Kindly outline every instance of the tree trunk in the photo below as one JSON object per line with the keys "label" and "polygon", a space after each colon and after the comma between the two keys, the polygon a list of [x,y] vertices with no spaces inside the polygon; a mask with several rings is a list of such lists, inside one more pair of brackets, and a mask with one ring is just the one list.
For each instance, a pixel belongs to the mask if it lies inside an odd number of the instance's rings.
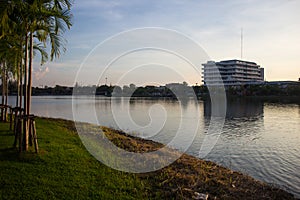
{"label": "tree trunk", "polygon": [[[22,55],[22,53],[21,53],[19,58],[18,58],[17,75],[17,91],[16,106],[17,108],[19,106],[21,109],[22,105],[22,87],[21,89],[22,83],[22,58],[23,60]],[[21,52],[23,52],[23,48],[22,50],[23,45],[22,38],[20,42]]]}
{"label": "tree trunk", "polygon": [[[4,105],[4,98],[5,92],[4,81],[5,83],[4,78],[4,66],[2,62],[2,67],[0,68],[2,68],[1,72],[2,72],[1,76],[2,86],[2,100],[1,104]],[[0,120],[3,121],[4,121],[4,110],[2,106],[1,109],[1,117],[0,115],[1,119]]]}
{"label": "tree trunk", "polygon": [[5,64],[5,72],[4,70],[5,76],[5,97],[4,101],[5,109],[4,117],[4,121],[7,121],[7,114],[8,110],[7,106],[9,105],[7,105],[8,101],[7,103],[8,99],[8,73],[6,63]]}
{"label": "tree trunk", "polygon": [[23,94],[24,92],[24,99],[23,97],[24,103],[23,102],[24,108],[24,117],[26,117],[22,120],[24,120],[23,127],[23,139],[22,144],[23,148],[22,149],[26,151],[28,150],[28,120],[26,119],[27,109],[27,72],[28,54],[28,34],[26,31],[25,40],[25,48],[24,65],[24,85],[23,90],[24,88]]}
{"label": "tree trunk", "polygon": [[6,67],[6,64],[5,67],[5,108],[4,119],[5,123],[7,121],[8,107],[7,108],[8,104],[8,71]]}
{"label": "tree trunk", "polygon": [[16,102],[15,107],[18,107],[19,103],[20,89],[20,78],[19,80],[20,72],[19,63],[20,63],[18,59],[17,66],[17,75],[16,79],[17,83],[17,89]]}
{"label": "tree trunk", "polygon": [[2,105],[3,107],[1,109],[1,119],[2,121],[6,121],[7,110],[6,106],[7,104],[6,100],[7,100],[6,88],[7,83],[7,79],[6,64],[4,61],[2,64]]}
{"label": "tree trunk", "polygon": [[30,44],[29,57],[29,61],[28,78],[28,82],[27,97],[28,101],[27,99],[27,115],[30,115],[31,100],[32,84],[32,71],[33,55],[33,34],[31,31],[30,36],[30,42],[29,46]]}
{"label": "tree trunk", "polygon": [[[27,85],[27,89],[25,85],[26,91],[25,89],[26,95],[26,105],[24,101],[25,113],[26,117],[25,118],[25,126],[26,126],[24,134],[24,150],[27,151],[28,149],[29,131],[29,120],[26,118],[30,115],[31,97],[32,79],[32,71],[33,53],[33,34],[34,33],[30,32],[29,39],[29,57],[28,61],[29,63],[28,67],[28,72],[27,70],[25,64],[25,70],[27,72],[25,76],[28,74]],[[28,41],[27,44],[28,46]]]}
{"label": "tree trunk", "polygon": [[25,48],[24,65],[24,81],[23,85],[25,86],[23,88],[24,92],[23,90],[24,98],[23,97],[24,104],[23,102],[24,108],[24,112],[26,115],[27,111],[27,76],[28,72],[27,74],[28,60],[28,36],[26,32],[25,41]]}
{"label": "tree trunk", "polygon": [[22,104],[23,90],[23,83],[22,79],[23,69],[22,59],[23,59],[21,56],[21,60],[19,70],[20,74],[19,72],[19,92],[20,90],[19,97],[19,107],[22,108]]}
{"label": "tree trunk", "polygon": [[19,103],[20,90],[19,86],[20,88],[19,74],[20,70],[18,65],[17,68],[17,92],[16,99],[16,103],[15,107],[18,107]]}
{"label": "tree trunk", "polygon": [[4,105],[4,71],[3,64],[1,68],[3,68],[1,70],[2,74],[1,75],[2,89],[2,100],[1,104]]}

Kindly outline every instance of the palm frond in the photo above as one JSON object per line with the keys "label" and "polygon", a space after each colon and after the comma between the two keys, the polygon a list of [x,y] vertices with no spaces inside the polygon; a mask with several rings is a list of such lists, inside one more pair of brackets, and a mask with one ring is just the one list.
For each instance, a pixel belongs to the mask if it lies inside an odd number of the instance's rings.
{"label": "palm frond", "polygon": [[41,65],[43,65],[46,61],[47,63],[48,58],[48,54],[45,47],[42,43],[34,43],[33,50],[34,48],[34,55],[35,57],[37,50],[41,55]]}

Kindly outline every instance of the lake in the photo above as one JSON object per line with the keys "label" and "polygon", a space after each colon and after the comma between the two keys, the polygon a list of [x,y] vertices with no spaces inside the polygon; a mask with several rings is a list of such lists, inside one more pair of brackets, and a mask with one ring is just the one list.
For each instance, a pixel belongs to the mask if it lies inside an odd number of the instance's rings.
{"label": "lake", "polygon": [[[247,174],[255,178],[280,187],[300,197],[300,105],[294,104],[265,103],[260,101],[241,99],[227,101],[227,112],[225,122],[220,136],[211,152],[203,159],[213,161],[237,171]],[[98,124],[119,129],[140,137],[146,138],[167,144],[175,135],[177,130],[180,129],[188,133],[194,131],[195,123],[198,123],[195,137],[192,144],[188,149],[186,153],[199,157],[199,151],[210,122],[211,105],[207,102],[188,99],[182,102],[166,99],[136,98],[113,98],[80,96],[75,99],[73,107],[81,116],[75,120]],[[68,119],[73,120],[72,105],[72,96],[34,96],[32,100],[32,113],[39,116]],[[9,97],[9,104],[15,105],[15,97]],[[183,136],[182,141],[188,139]],[[196,116],[198,120],[194,120]]]}

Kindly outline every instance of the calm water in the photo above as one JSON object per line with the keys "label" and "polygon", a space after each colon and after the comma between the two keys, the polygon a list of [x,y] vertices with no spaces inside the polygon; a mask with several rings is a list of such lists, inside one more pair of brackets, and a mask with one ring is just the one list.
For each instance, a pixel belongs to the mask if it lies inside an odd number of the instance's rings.
{"label": "calm water", "polygon": [[[228,102],[227,115],[222,133],[213,149],[204,159],[214,161],[222,165],[247,174],[260,180],[276,185],[289,191],[300,197],[300,105],[292,104],[278,104],[264,103],[257,101],[236,100]],[[199,156],[199,152],[210,121],[210,105],[206,102],[190,100],[180,103],[175,101],[160,99],[146,99],[138,98],[129,100],[125,98],[113,99],[98,97],[94,100],[90,97],[78,97],[74,103],[74,108],[77,112],[81,113],[80,118],[75,120],[99,124],[123,130],[142,137],[158,141],[164,143],[168,143],[172,139],[179,128],[187,132],[190,131],[188,127],[195,127],[195,116],[199,115],[199,124],[194,142],[187,152],[195,156]],[[73,119],[72,108],[72,97],[68,96],[64,96],[50,97],[45,96],[41,97],[33,97],[32,106],[32,113],[41,116],[69,119]],[[11,97],[9,102],[13,105],[15,99]],[[184,125],[180,126],[181,121]],[[183,136],[181,139],[186,140]]]}

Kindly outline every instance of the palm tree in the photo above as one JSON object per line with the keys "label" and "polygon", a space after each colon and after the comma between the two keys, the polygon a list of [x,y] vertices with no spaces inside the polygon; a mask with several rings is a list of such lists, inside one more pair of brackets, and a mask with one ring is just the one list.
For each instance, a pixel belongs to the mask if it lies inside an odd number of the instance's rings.
{"label": "palm tree", "polygon": [[[42,42],[46,45],[47,40],[49,37],[51,47],[51,51],[50,56],[52,61],[55,57],[59,57],[61,53],[60,49],[62,48],[64,52],[65,51],[62,34],[65,32],[66,28],[70,29],[71,25],[70,3],[66,0],[62,1],[53,0],[55,1],[43,1],[31,1],[31,2],[27,4],[28,18],[27,17],[28,33],[29,40],[28,47],[29,45],[28,76],[28,81],[26,99],[24,103],[25,110],[25,114],[28,115],[30,114],[31,101],[32,81],[32,70],[33,58],[34,40],[34,36],[36,36],[36,39]],[[25,127],[26,136],[28,131]],[[25,149],[27,149],[27,141],[26,144]],[[28,127],[26,124],[28,122],[25,122],[25,126]],[[25,64],[25,71],[27,69]],[[64,7],[68,7],[65,9]],[[25,141],[27,140],[25,137]],[[26,83],[26,77],[25,80]]]}
{"label": "palm tree", "polygon": [[3,106],[1,110],[1,119],[2,121],[6,121],[7,111],[8,91],[8,87],[9,75],[13,73],[14,71],[13,67],[15,59],[14,48],[13,48],[8,40],[3,38],[1,39],[0,40],[0,61],[1,69],[2,89],[2,104]]}
{"label": "palm tree", "polygon": [[22,63],[26,63],[23,61],[25,48],[23,47],[25,37],[24,36],[25,29],[24,26],[24,19],[26,15],[23,11],[25,10],[22,1],[18,0],[11,1],[5,0],[1,0],[2,7],[0,8],[1,18],[1,33],[0,37],[10,44],[10,46],[3,49],[2,48],[2,52],[9,50],[14,56],[16,62],[14,64],[14,73],[19,81],[17,81],[19,86],[17,99],[17,103],[22,108],[22,93],[23,88],[22,83],[22,73],[24,68]]}
{"label": "palm tree", "polygon": [[[16,56],[17,63],[14,65],[17,70],[15,70],[18,78],[18,83],[20,83],[19,96],[19,105],[22,106],[22,93],[24,94],[24,101],[23,106],[25,111],[25,115],[30,115],[31,98],[32,76],[32,71],[34,51],[37,50],[41,53],[41,63],[44,63],[47,59],[47,55],[45,51],[46,44],[50,44],[50,55],[51,61],[55,58],[61,56],[61,49],[64,53],[65,49],[64,42],[63,33],[72,26],[70,9],[72,4],[70,0],[16,0],[12,1],[6,0],[0,0],[0,11],[1,19],[0,24],[1,30],[0,35],[0,39],[9,38],[6,36],[14,36],[17,41],[15,47],[20,46],[20,55]],[[25,119],[24,125],[25,141],[25,150],[27,150],[28,127]],[[23,82],[24,87],[22,85]]]}
{"label": "palm tree", "polygon": [[[29,59],[28,78],[27,101],[27,114],[31,113],[30,112],[31,101],[32,71],[33,49],[34,44],[33,43],[34,32],[37,39],[42,42],[46,45],[47,39],[51,40],[50,41],[51,49],[50,57],[52,61],[55,57],[59,57],[61,54],[61,47],[64,53],[65,49],[64,42],[62,35],[66,30],[66,28],[70,29],[71,25],[72,25],[71,20],[72,15],[70,13],[70,8],[71,4],[68,0],[60,1],[54,0],[56,1],[48,1],[41,3],[39,1],[35,1],[31,6],[32,10],[29,12],[33,13],[33,17],[31,20],[31,24],[29,36]],[[63,9],[65,5],[68,9]]]}

